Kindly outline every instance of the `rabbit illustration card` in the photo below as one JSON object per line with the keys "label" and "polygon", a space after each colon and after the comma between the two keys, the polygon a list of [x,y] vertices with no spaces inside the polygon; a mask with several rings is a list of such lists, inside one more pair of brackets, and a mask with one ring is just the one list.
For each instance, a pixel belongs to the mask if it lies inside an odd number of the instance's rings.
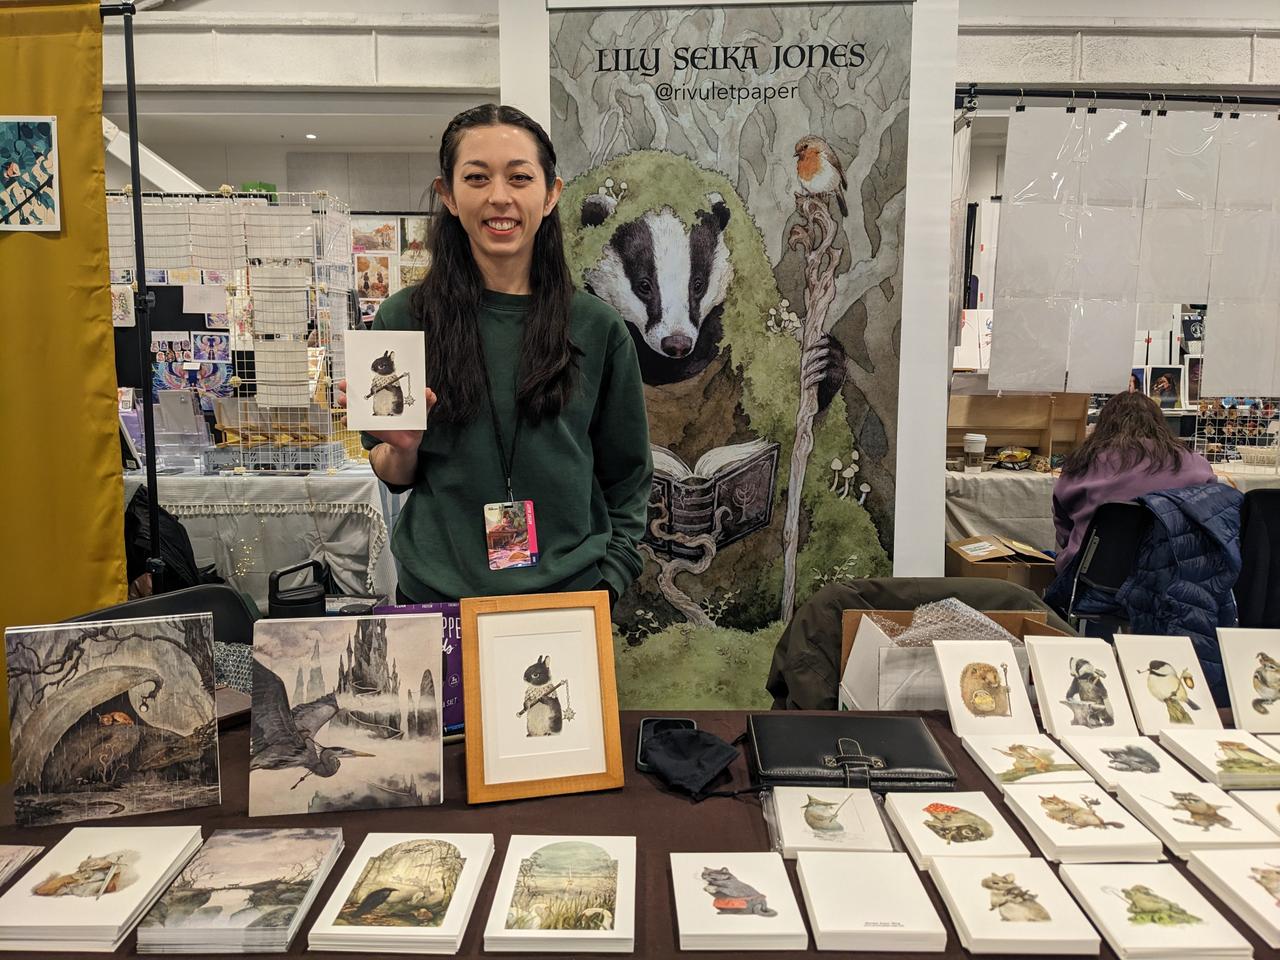
{"label": "rabbit illustration card", "polygon": [[934,644],[953,731],[962,739],[971,735],[1039,732],[1038,727],[1012,645],[1005,641],[947,641]]}
{"label": "rabbit illustration card", "polygon": [[1115,636],[1115,648],[1140,731],[1148,735],[1158,735],[1162,729],[1178,726],[1222,729],[1222,723],[1197,655],[1189,637],[1170,637],[1120,634]]}
{"label": "rabbit illustration card", "polygon": [[623,783],[616,687],[607,592],[590,592],[463,599],[460,607],[466,725],[468,731],[467,774],[468,801],[472,803],[613,788]]}
{"label": "rabbit illustration card", "polygon": [[425,339],[423,333],[414,331],[347,331],[345,337],[348,425],[350,429],[370,431],[403,430],[425,430],[427,423],[427,409],[424,395],[425,381]]}
{"label": "rabbit illustration card", "polygon": [[1280,733],[1280,629],[1218,628],[1218,638],[1232,709],[1234,724],[1237,728],[1257,733]]}

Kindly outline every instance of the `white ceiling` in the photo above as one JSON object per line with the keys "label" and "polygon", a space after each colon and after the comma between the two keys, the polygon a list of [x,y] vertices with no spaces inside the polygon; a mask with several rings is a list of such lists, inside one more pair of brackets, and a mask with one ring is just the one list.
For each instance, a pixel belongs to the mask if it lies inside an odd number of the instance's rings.
{"label": "white ceiling", "polygon": [[[483,93],[438,95],[351,92],[255,94],[209,92],[143,93],[139,97],[139,138],[151,148],[163,153],[164,147],[172,145],[188,150],[199,145],[214,147],[255,145],[333,151],[435,152],[448,121],[461,110],[494,97]],[[124,130],[128,129],[127,110],[123,93],[104,93],[104,113]],[[306,140],[306,133],[316,133],[317,140]]]}
{"label": "white ceiling", "polygon": [[[298,149],[407,151],[413,152],[437,149],[446,118],[435,123],[430,117],[346,115],[308,116],[280,114],[248,117],[225,115],[189,116],[175,115],[139,115],[139,136],[143,142],[156,149],[173,144],[188,148],[193,145],[275,145]],[[127,130],[127,115],[107,114],[111,120]],[[316,134],[316,140],[306,139],[306,133]]]}

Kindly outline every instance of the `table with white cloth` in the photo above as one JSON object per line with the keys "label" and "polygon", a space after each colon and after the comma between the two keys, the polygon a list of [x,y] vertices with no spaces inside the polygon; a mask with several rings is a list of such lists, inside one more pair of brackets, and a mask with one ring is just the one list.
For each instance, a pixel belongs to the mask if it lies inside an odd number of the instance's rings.
{"label": "table with white cloth", "polygon": [[[343,594],[395,596],[396,574],[389,543],[400,499],[391,496],[366,465],[354,465],[333,473],[301,476],[213,475],[163,475],[158,478],[160,504],[180,521],[189,534],[198,567],[215,564],[218,574],[238,589],[250,595],[265,613],[270,572],[315,558],[326,564]],[[126,504],[146,478],[140,472],[125,475]]]}
{"label": "table with white cloth", "polygon": [[[945,527],[947,542],[982,535],[1008,536],[1042,550],[1055,550],[1055,533],[1052,515],[1052,493],[1057,475],[1024,470],[990,469],[978,474],[948,470],[945,475]],[[1268,487],[1280,487],[1280,475],[1273,470],[1233,463],[1213,467],[1221,481],[1230,483],[1242,491]]]}

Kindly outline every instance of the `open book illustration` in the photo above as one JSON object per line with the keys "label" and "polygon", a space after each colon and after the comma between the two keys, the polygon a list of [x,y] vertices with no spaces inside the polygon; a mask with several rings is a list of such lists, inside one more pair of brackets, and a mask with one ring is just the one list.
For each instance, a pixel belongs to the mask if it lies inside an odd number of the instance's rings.
{"label": "open book illustration", "polygon": [[713,536],[718,550],[769,524],[775,495],[780,444],[762,439],[752,441],[715,448],[702,455],[691,468],[666,447],[653,446],[654,477],[645,540],[658,552],[667,556],[702,557],[703,549],[680,542],[677,537]]}

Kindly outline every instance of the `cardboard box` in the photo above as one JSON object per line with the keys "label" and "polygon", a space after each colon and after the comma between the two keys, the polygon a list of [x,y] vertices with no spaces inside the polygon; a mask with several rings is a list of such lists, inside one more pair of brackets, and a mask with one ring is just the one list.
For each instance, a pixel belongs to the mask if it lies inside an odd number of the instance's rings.
{"label": "cardboard box", "polygon": [[1027,587],[1040,597],[1056,577],[1056,566],[1052,557],[1028,545],[1012,539],[995,535],[987,535],[949,542],[946,546],[944,569],[945,575],[951,577],[974,577],[1003,580]]}
{"label": "cardboard box", "polygon": [[[904,627],[910,626],[914,611],[881,611],[845,610],[842,617],[841,674],[839,692],[840,709],[877,710],[947,710],[946,703],[933,647],[899,647],[868,614],[874,614]],[[1047,614],[1042,611],[981,611],[989,618],[1020,639],[1030,636],[1069,636],[1047,624]],[[1023,680],[1030,687],[1029,667],[1025,647],[1017,646],[1014,651]]]}

